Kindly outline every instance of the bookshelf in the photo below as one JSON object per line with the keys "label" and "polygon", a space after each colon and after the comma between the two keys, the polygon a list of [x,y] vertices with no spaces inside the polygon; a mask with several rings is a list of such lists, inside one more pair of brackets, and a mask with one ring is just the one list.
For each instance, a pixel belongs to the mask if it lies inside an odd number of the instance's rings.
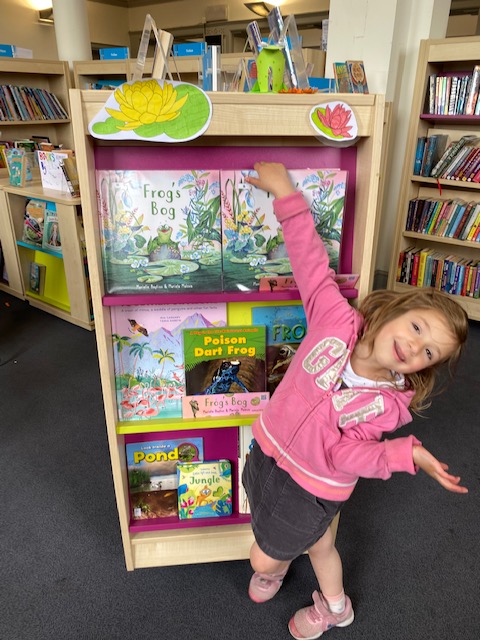
{"label": "bookshelf", "polygon": [[[93,329],[88,281],[84,259],[82,219],[80,213],[81,198],[72,198],[65,193],[43,189],[38,174],[22,188],[9,185],[7,169],[0,170],[0,239],[8,277],[8,282],[0,278],[0,289],[22,299],[27,299],[30,304],[89,330]],[[0,58],[0,84],[44,89],[54,94],[69,115],[70,70],[67,62],[63,61]],[[21,241],[25,206],[29,198],[37,198],[55,205],[59,218],[59,226],[63,249],[63,257],[30,247]],[[15,140],[35,135],[48,136],[54,145],[63,144],[65,148],[73,148],[73,138],[71,121],[69,117],[64,119],[13,120],[0,121],[1,140]],[[32,294],[28,289],[29,265],[32,260],[46,265],[46,287],[43,296]]]}
{"label": "bookshelf", "polygon": [[[54,94],[67,112],[69,112],[69,97],[68,92],[71,87],[69,67],[67,61],[60,61],[8,58],[0,57],[0,85],[6,85],[23,86],[44,89]],[[53,144],[63,144],[65,148],[72,148],[73,140],[70,118],[62,119],[0,121],[1,139],[6,140],[24,138],[34,135],[48,136]]]}
{"label": "bookshelf", "polygon": [[[90,88],[90,84],[103,80],[112,79],[123,81],[131,80],[135,69],[136,59],[127,59],[123,60],[109,60],[77,61],[73,63],[74,87],[81,89]],[[176,71],[180,74],[182,81],[198,84],[198,74],[202,69],[202,58],[198,56],[178,56],[174,60],[170,56],[169,63],[170,71],[174,79],[177,80]],[[311,63],[313,67],[312,76],[324,77],[325,61],[325,52],[313,49],[302,49],[305,64]],[[241,59],[253,59],[253,53],[226,53],[221,55],[221,66],[223,71],[229,74],[234,74],[237,70]],[[145,62],[144,77],[151,76],[153,65],[153,58],[147,58]]]}
{"label": "bookshelf", "polygon": [[[181,526],[140,531],[131,526],[125,453],[125,439],[134,434],[191,429],[241,428],[253,421],[254,416],[244,415],[239,417],[161,420],[119,423],[117,415],[111,316],[110,307],[116,304],[152,304],[153,296],[105,296],[97,208],[95,169],[108,161],[110,168],[123,168],[123,162],[137,155],[138,162],[163,162],[175,167],[182,162],[188,167],[193,153],[208,154],[210,168],[218,168],[215,163],[252,162],[258,158],[285,160],[285,153],[315,153],[319,162],[341,167],[349,161],[355,228],[349,241],[352,272],[361,274],[358,284],[358,298],[362,299],[372,289],[379,220],[378,211],[382,180],[383,141],[386,115],[384,96],[351,94],[347,98],[357,117],[359,137],[354,147],[333,149],[320,144],[308,122],[308,114],[313,106],[327,100],[322,95],[276,95],[212,93],[213,115],[210,126],[202,137],[190,143],[160,145],[144,142],[113,143],[94,139],[88,134],[88,124],[102,107],[111,92],[73,89],[70,96],[90,274],[102,387],[115,492],[127,569],[240,559],[248,558],[253,537],[247,516],[236,513],[213,524],[204,520],[202,526]],[[260,298],[274,304],[287,297],[270,294],[259,296],[213,293],[208,299],[226,300],[230,319],[235,304],[237,317],[243,324],[251,304],[261,304]],[[179,303],[206,300],[199,294],[179,295],[174,299]],[[162,294],[156,294],[155,302],[167,301]],[[173,303],[173,294],[168,294],[168,304]]]}
{"label": "bookshelf", "polygon": [[[414,175],[414,166],[418,137],[447,134],[452,142],[466,135],[478,135],[479,115],[449,115],[428,113],[429,83],[433,74],[450,76],[472,74],[476,64],[480,64],[480,37],[456,37],[446,39],[423,40],[420,46],[403,171],[402,175],[395,234],[389,274],[388,287],[398,291],[408,291],[413,285],[397,281],[400,252],[411,247],[415,250],[428,249],[435,253],[434,257],[454,255],[455,265],[459,259],[476,264],[480,259],[480,243],[418,231],[407,230],[407,221],[410,201],[415,198],[441,200],[461,199],[467,202],[480,202],[480,184],[458,180],[451,180]],[[455,298],[464,308],[472,320],[480,320],[480,300],[472,296],[455,294]],[[434,279],[429,281],[442,285]]]}
{"label": "bookshelf", "polygon": [[[7,179],[1,179],[0,184],[0,236],[9,282],[0,281],[0,289],[27,301],[33,306],[88,330],[93,330],[93,323],[90,300],[90,292],[85,262],[82,221],[80,213],[80,198],[73,198],[67,194],[43,188],[39,179],[33,181],[25,188],[10,186]],[[58,255],[46,249],[34,247],[22,241],[24,215],[26,203],[31,198],[35,198],[54,204],[58,218],[59,231],[62,244],[62,254]],[[29,290],[29,268],[32,261],[46,265],[45,288],[43,295],[37,295]]]}

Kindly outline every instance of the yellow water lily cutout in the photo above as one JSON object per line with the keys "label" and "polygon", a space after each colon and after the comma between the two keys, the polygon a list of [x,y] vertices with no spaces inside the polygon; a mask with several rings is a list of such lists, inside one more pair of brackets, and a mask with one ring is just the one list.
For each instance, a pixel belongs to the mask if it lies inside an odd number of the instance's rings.
{"label": "yellow water lily cutout", "polygon": [[120,110],[106,108],[107,112],[114,118],[121,121],[125,120],[125,125],[119,129],[128,130],[136,129],[141,126],[174,119],[179,117],[181,108],[189,98],[188,94],[184,95],[182,99],[177,99],[177,92],[171,84],[165,83],[162,88],[155,79],[146,81],[137,81],[130,85],[125,85],[115,91],[114,96],[120,106]]}
{"label": "yellow water lily cutout", "polygon": [[166,142],[175,142],[191,140],[201,135],[207,129],[211,119],[212,108],[210,99],[203,90],[189,83],[152,79],[146,79],[122,84],[113,92],[100,112],[89,124],[89,130],[92,136],[103,139],[145,139]]}

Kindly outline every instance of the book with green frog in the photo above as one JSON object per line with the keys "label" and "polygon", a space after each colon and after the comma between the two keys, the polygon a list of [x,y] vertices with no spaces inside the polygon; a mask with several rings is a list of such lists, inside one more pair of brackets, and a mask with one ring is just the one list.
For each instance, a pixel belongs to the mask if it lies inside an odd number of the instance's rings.
{"label": "book with green frog", "polygon": [[96,170],[98,210],[105,286],[107,293],[175,293],[221,291],[222,286],[221,259],[221,231],[219,170],[121,170]]}

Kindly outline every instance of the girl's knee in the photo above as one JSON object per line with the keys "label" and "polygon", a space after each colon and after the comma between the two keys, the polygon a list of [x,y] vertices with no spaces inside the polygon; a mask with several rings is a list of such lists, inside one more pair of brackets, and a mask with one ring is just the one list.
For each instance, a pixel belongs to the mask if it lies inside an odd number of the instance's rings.
{"label": "girl's knee", "polygon": [[334,537],[329,527],[324,535],[308,550],[308,554],[323,554],[332,552],[335,548],[335,542]]}
{"label": "girl's knee", "polygon": [[280,573],[289,566],[290,562],[288,561],[283,561],[275,559],[269,556],[261,550],[257,543],[253,543],[250,553],[250,560],[253,570],[259,573],[268,573],[273,574]]}

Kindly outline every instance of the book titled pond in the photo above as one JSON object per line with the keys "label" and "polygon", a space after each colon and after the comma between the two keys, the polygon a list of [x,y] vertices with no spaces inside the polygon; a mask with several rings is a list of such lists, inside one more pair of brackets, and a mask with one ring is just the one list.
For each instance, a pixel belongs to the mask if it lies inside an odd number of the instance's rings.
{"label": "book titled pond", "polygon": [[221,266],[221,228],[219,171],[199,170],[167,170],[125,171],[99,170],[96,173],[98,209],[105,286],[107,293],[195,292],[220,291],[222,279]]}
{"label": "book titled pond", "polygon": [[182,463],[190,463],[202,461],[204,456],[203,438],[187,438],[147,441],[126,444],[126,454],[128,474],[131,514],[132,520],[141,520],[162,517],[168,517],[178,514],[178,502],[177,489],[178,485],[177,472],[177,464]]}
{"label": "book titled pond", "polygon": [[[273,212],[273,195],[257,188],[245,181],[245,176],[257,174],[251,170],[221,171],[223,275],[225,291],[258,291],[262,279],[267,278],[271,280],[276,276],[287,276],[292,274],[281,227]],[[330,265],[334,270],[338,270],[343,224],[347,178],[347,172],[341,169],[291,169],[289,174],[296,188],[302,192],[311,210],[317,231],[324,243],[329,255]]]}
{"label": "book titled pond", "polygon": [[119,419],[124,421],[182,417],[181,397],[185,394],[185,372],[183,352],[183,329],[218,328],[225,326],[227,317],[226,303],[214,303],[155,305],[130,305],[111,307],[112,335],[114,358],[115,384]]}
{"label": "book titled pond", "polygon": [[182,414],[184,418],[210,417],[237,414],[249,414],[258,413],[266,404],[270,396],[266,389],[266,331],[264,326],[247,326],[183,330],[184,347],[186,395],[182,399]]}

